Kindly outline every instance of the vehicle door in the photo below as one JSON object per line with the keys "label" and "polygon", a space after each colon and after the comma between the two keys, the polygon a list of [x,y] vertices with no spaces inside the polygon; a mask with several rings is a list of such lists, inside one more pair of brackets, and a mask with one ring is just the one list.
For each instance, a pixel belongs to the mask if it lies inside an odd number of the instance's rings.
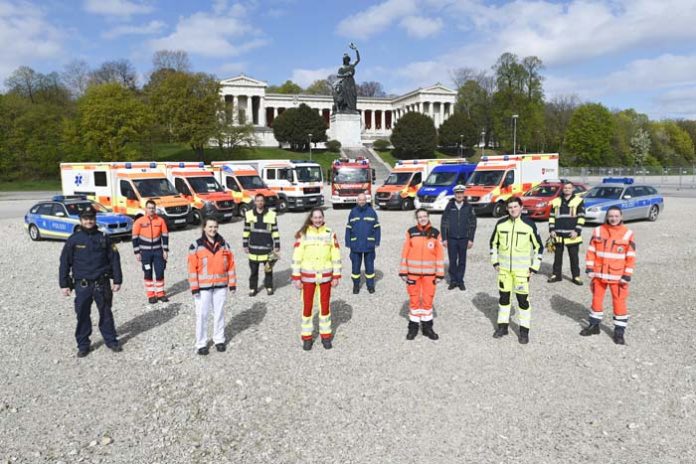
{"label": "vehicle door", "polygon": [[513,187],[515,180],[515,170],[510,170],[506,172],[501,185],[501,194],[520,193],[524,192],[513,192]]}
{"label": "vehicle door", "polygon": [[473,172],[468,172],[464,171],[464,172],[459,173],[453,186],[452,184],[452,188],[453,187],[457,185],[466,185],[468,179],[472,173]]}
{"label": "vehicle door", "polygon": [[193,194],[190,189],[187,183],[184,179],[180,177],[175,177],[175,188],[189,203],[193,204],[194,199]]}
{"label": "vehicle door", "polygon": [[45,232],[49,233],[51,232],[52,212],[53,208],[51,203],[44,203],[39,206],[37,210],[34,222],[41,232]]}
{"label": "vehicle door", "polygon": [[635,218],[643,218],[647,217],[651,205],[650,198],[650,193],[647,187],[643,186],[634,186],[636,206]]}
{"label": "vehicle door", "polygon": [[64,205],[60,203],[54,203],[52,206],[51,217],[52,215],[51,226],[51,231],[57,234],[71,234],[76,226],[80,222],[70,218]]}
{"label": "vehicle door", "polygon": [[636,196],[636,187],[629,187],[624,190],[621,198],[622,200],[622,207],[624,220],[631,220],[636,219],[639,215],[637,204],[638,200],[639,200]]}
{"label": "vehicle door", "polygon": [[132,185],[129,180],[121,179],[119,182],[119,193],[117,203],[117,212],[124,214],[131,214],[134,212],[129,210],[129,208],[134,209],[139,207],[138,198]]}

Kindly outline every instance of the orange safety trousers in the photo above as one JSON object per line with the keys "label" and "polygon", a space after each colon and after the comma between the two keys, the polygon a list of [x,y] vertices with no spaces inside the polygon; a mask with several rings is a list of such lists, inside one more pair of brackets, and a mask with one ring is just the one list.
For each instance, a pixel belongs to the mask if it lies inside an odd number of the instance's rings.
{"label": "orange safety trousers", "polygon": [[613,306],[614,324],[619,327],[626,327],[628,319],[626,300],[629,293],[628,284],[620,283],[611,283],[603,281],[598,278],[593,278],[591,284],[591,289],[593,294],[592,307],[590,314],[591,322],[599,323],[603,317],[603,300],[608,286],[611,294]]}
{"label": "orange safety trousers", "polygon": [[323,283],[305,282],[302,283],[302,299],[303,305],[301,338],[304,340],[311,340],[313,329],[313,319],[315,299],[317,299],[320,307],[319,320],[319,330],[321,338],[331,338],[332,334],[331,327],[330,297],[331,295],[331,281]]}
{"label": "orange safety trousers", "polygon": [[407,289],[409,297],[409,320],[414,322],[429,321],[433,319],[433,304],[436,287],[435,281],[436,277],[433,275],[419,275],[409,274],[407,277]]}

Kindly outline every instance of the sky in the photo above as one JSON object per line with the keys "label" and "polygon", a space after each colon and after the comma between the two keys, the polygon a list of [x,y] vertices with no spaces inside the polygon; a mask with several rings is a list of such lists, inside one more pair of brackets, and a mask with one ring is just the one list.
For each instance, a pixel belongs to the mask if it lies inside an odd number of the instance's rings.
{"label": "sky", "polygon": [[107,60],[128,58],[138,70],[141,85],[147,78],[153,52],[162,49],[186,49],[195,70],[211,73],[222,79],[242,74],[276,85],[290,79],[304,86],[337,71],[351,41],[356,44],[362,56],[355,79],[380,81],[388,93],[398,94],[438,83],[452,87],[451,70],[462,67],[488,71],[502,52],[512,52],[520,57],[535,55],[543,61],[545,98],[575,94],[583,101],[598,101],[613,109],[633,108],[654,118],[696,118],[696,0],[385,0],[381,1],[301,0],[0,0],[0,83],[21,64],[42,72],[60,71],[72,60],[85,60],[92,68]]}

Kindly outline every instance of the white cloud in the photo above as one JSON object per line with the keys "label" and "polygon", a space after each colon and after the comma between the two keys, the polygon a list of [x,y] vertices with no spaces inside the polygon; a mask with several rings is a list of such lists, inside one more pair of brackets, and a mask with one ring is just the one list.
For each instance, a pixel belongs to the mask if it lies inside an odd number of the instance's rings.
{"label": "white cloud", "polygon": [[0,85],[13,70],[22,65],[30,66],[40,61],[60,59],[64,53],[62,43],[66,35],[48,21],[44,12],[40,7],[28,2],[17,2],[0,0],[0,44],[4,44],[0,48]]}
{"label": "white cloud", "polygon": [[433,35],[440,31],[443,27],[443,21],[439,18],[430,18],[419,16],[407,16],[401,20],[400,25],[402,27],[406,30],[409,36],[422,39]]}
{"label": "white cloud", "polygon": [[696,119],[696,86],[689,87],[678,89],[667,92],[657,97],[653,101],[653,106],[650,112],[651,116],[660,118],[675,117],[690,119]]}
{"label": "white cloud", "polygon": [[112,39],[123,36],[130,35],[151,35],[159,33],[165,28],[165,22],[154,20],[140,26],[132,25],[125,25],[117,26],[103,33],[102,36],[107,39]]}
{"label": "white cloud", "polygon": [[357,38],[365,39],[374,34],[382,32],[396,21],[408,15],[418,13],[417,0],[387,0],[387,1],[370,7],[349,17],[342,20],[337,27],[337,31],[339,34],[352,39]]}
{"label": "white cloud", "polygon": [[261,31],[254,27],[246,16],[246,9],[238,4],[232,6],[221,12],[220,8],[227,8],[225,2],[214,5],[217,10],[211,13],[205,12],[197,12],[190,16],[179,18],[175,31],[164,37],[151,40],[148,45],[152,50],[169,49],[182,49],[194,54],[210,57],[229,57],[236,56],[266,45],[270,42]]}
{"label": "white cloud", "polygon": [[140,2],[136,2],[129,0],[84,0],[84,10],[90,13],[106,16],[112,16],[126,18],[135,15],[151,13],[155,9],[150,5]]}
{"label": "white cloud", "polygon": [[290,79],[302,87],[307,87],[315,81],[317,80],[324,79],[328,76],[337,72],[339,66],[332,68],[304,69],[293,69]]}

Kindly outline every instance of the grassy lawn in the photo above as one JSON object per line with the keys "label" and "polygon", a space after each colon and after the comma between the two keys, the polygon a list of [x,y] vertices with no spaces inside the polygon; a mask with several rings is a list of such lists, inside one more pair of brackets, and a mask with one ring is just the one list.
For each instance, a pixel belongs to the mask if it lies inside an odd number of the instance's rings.
{"label": "grassy lawn", "polygon": [[[384,161],[392,166],[394,166],[398,160],[393,156],[392,151],[384,151],[380,152],[377,152]],[[458,157],[456,156],[451,156],[442,152],[436,151],[434,158],[441,159],[450,159]],[[467,159],[471,162],[478,162],[480,157],[480,151],[477,150],[475,154]],[[494,155],[498,153],[493,150],[487,149],[484,151],[485,155]]]}
{"label": "grassy lawn", "polygon": [[0,182],[0,191],[61,191],[61,183],[59,179],[49,179],[47,180],[30,180],[22,181]]}

